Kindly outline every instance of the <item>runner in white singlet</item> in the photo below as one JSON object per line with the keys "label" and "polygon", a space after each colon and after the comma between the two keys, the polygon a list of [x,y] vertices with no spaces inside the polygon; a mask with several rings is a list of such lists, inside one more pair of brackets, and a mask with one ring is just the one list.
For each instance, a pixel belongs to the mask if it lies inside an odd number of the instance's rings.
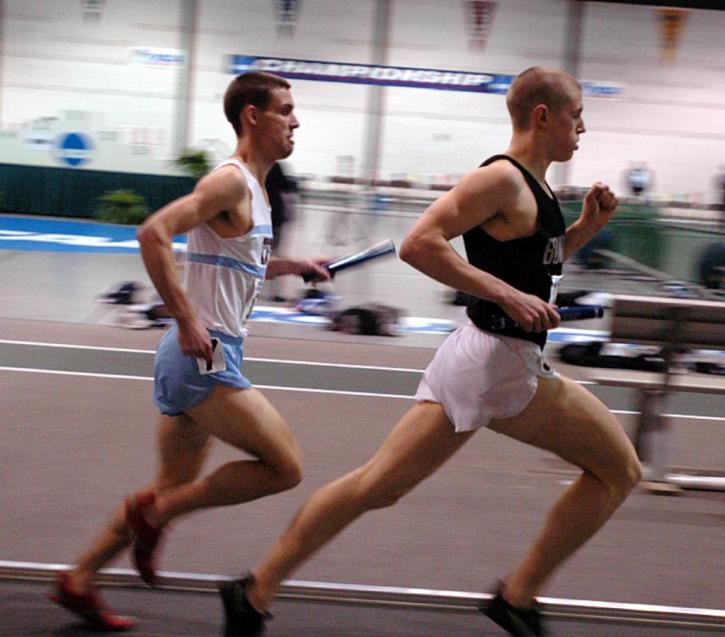
{"label": "runner in white singlet", "polygon": [[[59,575],[51,599],[105,632],[131,629],[135,623],[112,612],[95,591],[94,582],[97,572],[131,545],[132,559],[144,580],[153,585],[156,580],[156,550],[168,521],[194,510],[246,502],[294,487],[302,478],[300,450],[290,430],[274,407],[242,374],[243,350],[247,321],[264,280],[284,275],[311,275],[315,281],[329,280],[329,274],[321,265],[323,259],[272,258],[272,226],[268,198],[262,185],[273,164],[293,152],[295,129],[299,126],[288,81],[271,74],[248,72],[232,80],[224,96],[224,112],[235,131],[237,142],[234,155],[199,181],[191,193],[172,202],[148,218],[138,232],[142,257],[150,278],[176,322],[159,344],[155,364],[154,402],[160,408],[158,443],[159,470],[156,478],[128,497],[72,569]],[[240,450],[239,458],[201,474],[212,436]],[[188,233],[188,252],[183,286],[178,279],[172,249],[173,236]]]}

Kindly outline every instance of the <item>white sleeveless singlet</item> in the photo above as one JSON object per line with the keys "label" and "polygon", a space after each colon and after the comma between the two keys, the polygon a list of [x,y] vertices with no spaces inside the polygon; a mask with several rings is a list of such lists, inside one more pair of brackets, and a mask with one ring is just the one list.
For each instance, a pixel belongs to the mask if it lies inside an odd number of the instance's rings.
{"label": "white sleeveless singlet", "polygon": [[244,176],[251,193],[251,209],[253,226],[247,234],[230,238],[222,238],[206,223],[192,228],[187,234],[187,255],[184,280],[185,290],[197,316],[206,328],[242,338],[247,335],[246,322],[262,289],[266,268],[271,252],[272,237],[271,210],[267,204],[262,187],[242,163],[233,159],[218,164],[213,170],[229,165],[237,166]]}

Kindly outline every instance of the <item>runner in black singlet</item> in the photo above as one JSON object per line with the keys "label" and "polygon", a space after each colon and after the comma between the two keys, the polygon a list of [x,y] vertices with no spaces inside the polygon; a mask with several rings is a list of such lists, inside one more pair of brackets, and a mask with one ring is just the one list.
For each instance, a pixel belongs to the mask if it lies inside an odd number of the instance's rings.
{"label": "runner in black singlet", "polygon": [[[547,192],[528,170],[513,158],[505,155],[496,155],[481,163],[482,167],[499,160],[509,161],[520,170],[536,201],[537,213],[537,227],[534,235],[499,242],[478,225],[462,234],[468,260],[472,265],[493,275],[521,291],[538,296],[542,300],[553,303],[562,271],[566,229],[559,205],[553,192]],[[467,309],[467,315],[479,329],[489,330],[492,319],[504,316],[500,306],[475,296]],[[543,347],[546,340],[546,332],[527,332],[520,328],[513,327],[495,330],[500,334],[531,340]]]}
{"label": "runner in black singlet", "polygon": [[[448,460],[480,427],[555,453],[582,469],[581,474],[564,492],[551,511],[538,538],[518,565],[498,587],[493,601],[480,609],[512,635],[524,637],[546,634],[534,600],[553,571],[606,522],[638,482],[642,471],[632,445],[612,413],[584,387],[555,373],[544,364],[541,349],[548,330],[559,325],[559,315],[550,301],[552,278],[561,273],[561,263],[589,241],[610,220],[618,202],[607,186],[597,181],[585,196],[580,217],[565,230],[554,196],[545,185],[545,174],[551,162],[570,160],[584,131],[581,88],[572,76],[556,70],[534,67],[518,75],[506,96],[514,133],[504,156],[493,157],[430,206],[412,228],[399,250],[402,259],[441,283],[474,297],[469,310],[471,321],[451,334],[436,352],[416,394],[418,402],[403,417],[368,463],[318,490],[303,506],[287,529],[253,572],[229,588],[225,633],[227,637],[261,635],[266,611],[284,579],[325,543],[366,511],[391,505]],[[520,326],[508,335],[489,333],[485,324],[492,313],[505,314]],[[462,259],[449,242],[463,234],[469,260]]]}

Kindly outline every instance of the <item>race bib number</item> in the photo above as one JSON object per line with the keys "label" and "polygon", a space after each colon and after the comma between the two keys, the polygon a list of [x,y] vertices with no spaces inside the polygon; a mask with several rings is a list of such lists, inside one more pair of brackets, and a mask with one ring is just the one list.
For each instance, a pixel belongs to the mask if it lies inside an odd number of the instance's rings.
{"label": "race bib number", "polygon": [[224,351],[222,346],[218,339],[213,338],[211,339],[213,352],[211,364],[202,358],[197,358],[197,362],[199,373],[203,375],[220,372],[226,370],[226,363],[224,355]]}

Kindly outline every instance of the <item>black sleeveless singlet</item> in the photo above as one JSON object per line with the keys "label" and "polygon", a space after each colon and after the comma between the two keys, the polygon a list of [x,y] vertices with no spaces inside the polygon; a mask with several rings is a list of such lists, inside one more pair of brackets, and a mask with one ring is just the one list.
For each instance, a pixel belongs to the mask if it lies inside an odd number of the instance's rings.
{"label": "black sleeveless singlet", "polygon": [[[549,303],[552,286],[552,276],[561,276],[565,241],[565,225],[558,202],[547,193],[533,176],[517,161],[506,155],[495,155],[482,162],[481,167],[502,159],[511,162],[520,170],[535,198],[537,206],[537,229],[534,235],[500,242],[477,226],[463,234],[463,238],[468,260],[474,266],[489,273],[521,291],[538,297]],[[474,297],[468,304],[467,313],[472,322],[482,330],[490,331],[492,323],[496,318],[507,317],[502,308],[492,302]],[[495,333],[519,338],[537,343],[543,349],[547,336],[546,332],[530,333],[516,327],[497,329]]]}

